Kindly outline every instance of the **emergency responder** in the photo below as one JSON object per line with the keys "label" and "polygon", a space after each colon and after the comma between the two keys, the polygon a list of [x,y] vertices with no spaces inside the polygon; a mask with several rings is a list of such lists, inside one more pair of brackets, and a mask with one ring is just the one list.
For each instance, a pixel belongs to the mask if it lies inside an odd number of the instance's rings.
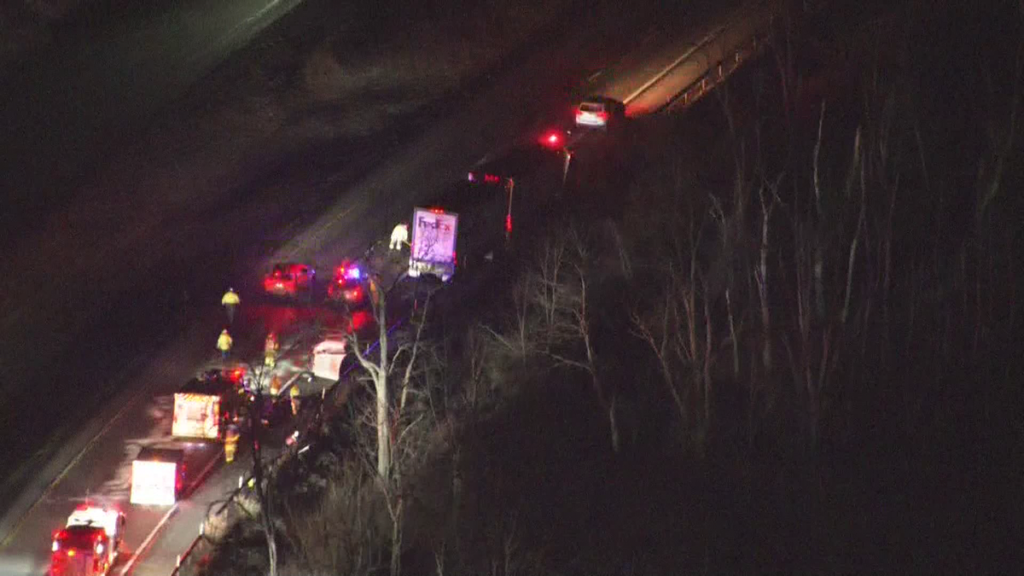
{"label": "emergency responder", "polygon": [[217,348],[221,353],[222,359],[227,359],[231,350],[233,343],[233,341],[227,329],[223,329],[217,341]]}
{"label": "emergency responder", "polygon": [[222,306],[226,308],[229,324],[233,324],[233,319],[237,308],[240,304],[240,299],[236,292],[231,287],[222,298]]}
{"label": "emergency responder", "polygon": [[300,401],[300,392],[298,388],[298,383],[296,382],[289,388],[289,394],[293,416],[297,415],[299,407]]}
{"label": "emergency responder", "polygon": [[272,370],[276,364],[276,359],[279,348],[279,344],[274,332],[270,332],[267,337],[265,343],[265,365],[267,368]]}
{"label": "emergency responder", "polygon": [[280,393],[281,383],[279,375],[273,375],[271,379],[270,388],[270,392],[271,396],[276,397]]}
{"label": "emergency responder", "polygon": [[403,244],[408,244],[408,225],[405,223],[400,223],[396,225],[391,234],[389,249],[393,251],[402,249]]}
{"label": "emergency responder", "polygon": [[240,436],[238,428],[235,424],[229,424],[225,433],[225,443],[224,447],[225,453],[225,459],[226,463],[230,463],[234,460]]}

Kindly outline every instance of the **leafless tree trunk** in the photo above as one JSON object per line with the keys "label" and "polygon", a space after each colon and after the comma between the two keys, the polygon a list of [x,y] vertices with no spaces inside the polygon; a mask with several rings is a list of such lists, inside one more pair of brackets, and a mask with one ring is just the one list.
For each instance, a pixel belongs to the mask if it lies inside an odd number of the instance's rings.
{"label": "leafless tree trunk", "polygon": [[[572,247],[571,262],[568,256],[566,238],[560,238],[546,246],[541,255],[538,268],[539,281],[536,286],[533,300],[541,312],[547,350],[547,355],[562,365],[581,369],[588,375],[595,395],[608,420],[611,446],[613,451],[617,453],[621,445],[616,409],[616,397],[614,389],[606,389],[602,381],[593,341],[590,304],[591,290],[584,266],[590,257],[583,240],[574,229],[569,231],[568,240]],[[573,358],[554,349],[554,345],[575,342],[582,347],[582,359]]]}
{"label": "leafless tree trunk", "polygon": [[377,474],[386,481],[389,477],[392,462],[391,447],[391,430],[389,416],[390,400],[388,386],[389,367],[388,332],[386,309],[386,296],[375,279],[370,279],[374,320],[378,325],[379,351],[379,361],[375,363],[366,357],[361,349],[357,334],[353,333],[350,339],[351,348],[355,353],[360,364],[369,375],[373,383],[375,393],[377,448]]}
{"label": "leafless tree trunk", "polygon": [[771,200],[766,198],[766,186],[762,185],[759,189],[759,196],[761,208],[761,229],[759,251],[759,259],[755,274],[760,304],[762,331],[762,363],[766,372],[770,374],[773,370],[772,327],[769,299],[769,278],[768,259],[770,247],[770,218],[776,202],[775,190],[771,190]]}
{"label": "leafless tree trunk", "polygon": [[264,396],[262,390],[262,386],[257,386],[255,396],[253,401],[254,413],[250,415],[253,451],[253,475],[254,487],[261,507],[260,522],[267,543],[268,559],[268,572],[270,576],[277,576],[277,549],[273,518],[272,503],[268,493],[269,482],[265,476],[265,466],[263,462],[260,438],[260,422],[263,411]]}

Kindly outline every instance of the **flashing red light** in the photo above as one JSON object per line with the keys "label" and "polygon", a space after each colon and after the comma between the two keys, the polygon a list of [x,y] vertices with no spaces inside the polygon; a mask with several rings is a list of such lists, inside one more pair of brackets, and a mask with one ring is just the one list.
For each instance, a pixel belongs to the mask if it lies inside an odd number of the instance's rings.
{"label": "flashing red light", "polygon": [[560,134],[555,131],[551,131],[541,138],[541,143],[549,147],[556,147],[562,145],[562,138]]}

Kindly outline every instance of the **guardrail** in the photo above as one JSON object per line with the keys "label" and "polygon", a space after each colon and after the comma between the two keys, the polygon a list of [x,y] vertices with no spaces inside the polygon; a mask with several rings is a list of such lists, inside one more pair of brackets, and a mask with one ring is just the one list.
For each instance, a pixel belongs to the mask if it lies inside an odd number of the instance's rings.
{"label": "guardrail", "polygon": [[755,35],[746,45],[736,48],[730,56],[713,65],[697,80],[667,101],[660,107],[658,111],[670,111],[678,109],[685,109],[696,102],[726,79],[745,62],[758,53],[763,47],[764,43],[761,37]]}

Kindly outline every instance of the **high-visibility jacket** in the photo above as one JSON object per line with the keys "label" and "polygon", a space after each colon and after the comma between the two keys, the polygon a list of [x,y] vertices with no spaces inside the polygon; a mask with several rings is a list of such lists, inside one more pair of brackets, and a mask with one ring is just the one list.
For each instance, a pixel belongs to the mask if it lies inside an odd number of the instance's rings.
{"label": "high-visibility jacket", "polygon": [[231,350],[233,344],[233,340],[227,331],[223,331],[219,337],[217,341],[217,349],[223,352],[227,352]]}
{"label": "high-visibility jacket", "polygon": [[227,291],[222,298],[222,305],[226,306],[233,305],[240,305],[240,299],[237,294],[232,290]]}

